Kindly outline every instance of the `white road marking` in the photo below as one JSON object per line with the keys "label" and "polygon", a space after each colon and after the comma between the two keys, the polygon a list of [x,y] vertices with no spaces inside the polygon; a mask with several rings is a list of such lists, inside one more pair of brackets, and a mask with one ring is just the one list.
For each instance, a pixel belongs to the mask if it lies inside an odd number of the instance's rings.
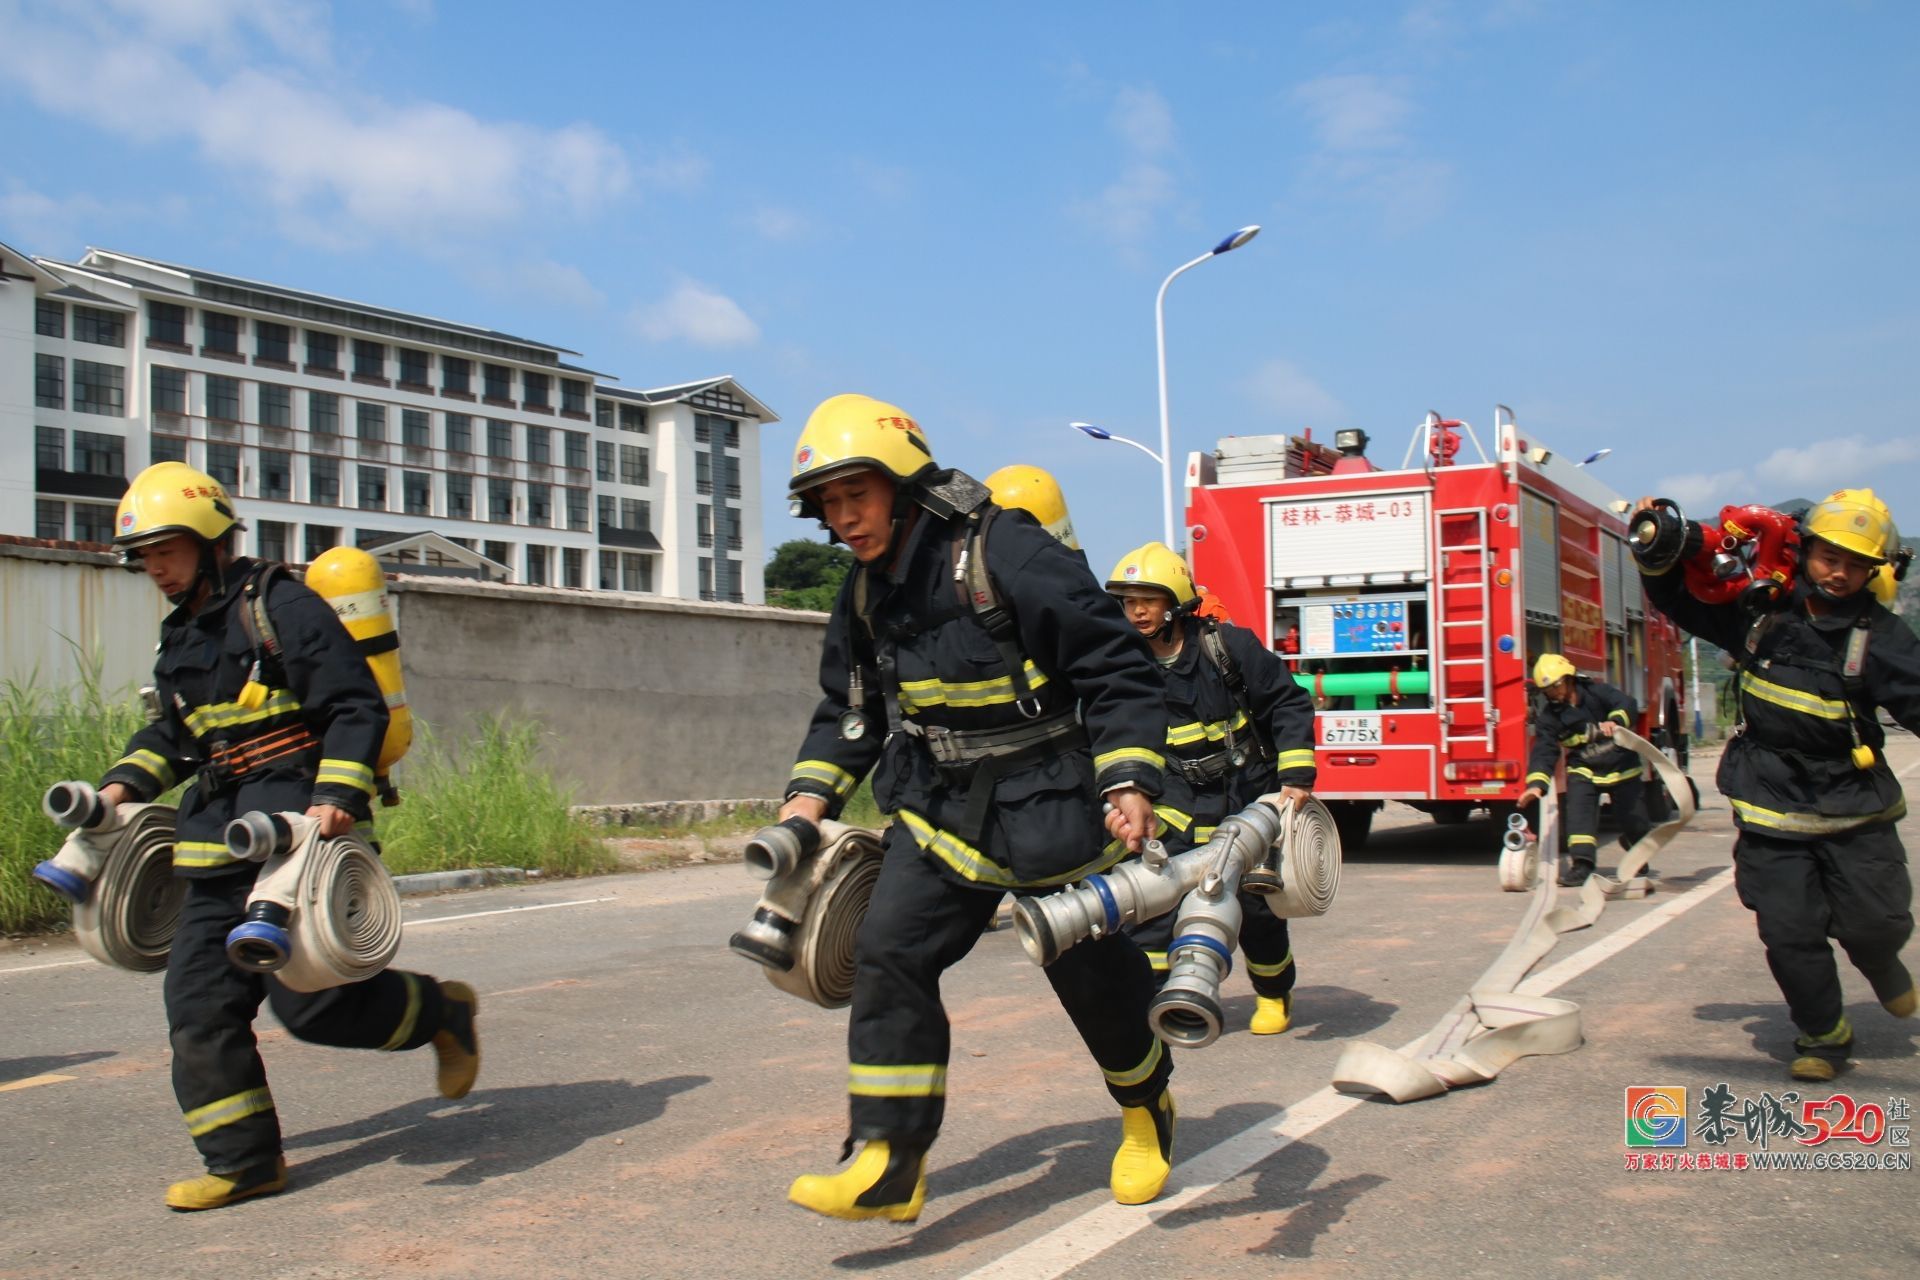
{"label": "white road marking", "polygon": [[[1197,1199],[1294,1142],[1348,1113],[1367,1099],[1357,1095],[1342,1095],[1329,1086],[1286,1108],[1277,1121],[1263,1121],[1181,1163],[1170,1180],[1180,1189],[1142,1208],[1106,1202],[1012,1252],[969,1273],[961,1280],[1053,1280]],[[1525,981],[1517,990],[1530,995],[1545,995],[1641,940],[1733,883],[1730,869]],[[1417,1050],[1426,1033],[1398,1049],[1403,1054]]]}
{"label": "white road marking", "polygon": [[12,974],[48,969],[83,965],[95,963],[89,959],[79,959],[66,961],[22,966],[0,969],[0,978]]}
{"label": "white road marking", "polygon": [[405,921],[405,928],[411,929],[457,921],[492,916],[594,904],[617,900],[614,896],[553,903],[519,906],[440,917]]}

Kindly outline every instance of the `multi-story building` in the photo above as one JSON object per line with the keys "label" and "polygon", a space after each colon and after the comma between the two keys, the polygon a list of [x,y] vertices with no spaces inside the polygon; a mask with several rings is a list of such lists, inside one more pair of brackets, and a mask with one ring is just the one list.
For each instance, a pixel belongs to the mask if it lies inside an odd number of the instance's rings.
{"label": "multi-story building", "polygon": [[218,477],[246,504],[242,553],[304,563],[336,544],[360,545],[384,557],[525,583],[756,603],[764,601],[758,431],[777,416],[727,375],[648,390],[627,390],[564,358],[578,353],[513,335],[93,248],[76,263],[24,257],[0,245],[0,498],[0,532],[106,543],[125,479],[153,461],[181,459]]}

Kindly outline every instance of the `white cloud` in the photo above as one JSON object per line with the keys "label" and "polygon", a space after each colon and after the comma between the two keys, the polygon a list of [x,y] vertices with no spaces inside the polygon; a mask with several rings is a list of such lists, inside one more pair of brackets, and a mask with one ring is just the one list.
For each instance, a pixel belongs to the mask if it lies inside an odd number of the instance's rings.
{"label": "white cloud", "polygon": [[1839,488],[1871,483],[1888,467],[1920,461],[1920,440],[1903,437],[1875,442],[1856,434],[1797,447],[1781,448],[1748,467],[1667,476],[1660,483],[1658,495],[1670,497],[1689,510],[1711,511],[1729,502],[1774,502],[1794,498],[1816,499]]}
{"label": "white cloud", "polygon": [[1111,127],[1132,152],[1143,155],[1162,154],[1172,149],[1176,137],[1170,106],[1158,91],[1150,87],[1142,89],[1122,89],[1116,95],[1110,117]]}
{"label": "white cloud", "polygon": [[1374,151],[1395,148],[1405,144],[1399,128],[1411,111],[1404,92],[1395,82],[1377,76],[1354,74],[1321,77],[1298,86],[1293,95],[1313,120],[1320,147],[1333,152]]}
{"label": "white cloud", "polygon": [[681,280],[669,295],[660,301],[637,308],[631,315],[636,331],[651,342],[684,341],[700,347],[751,346],[761,337],[759,327],[734,300],[696,280]]}
{"label": "white cloud", "polygon": [[178,223],[187,216],[187,203],[178,196],[160,196],[153,199],[127,199],[104,200],[87,193],[56,197],[10,181],[0,199],[0,227],[19,250],[64,257],[77,249],[73,239],[75,228],[117,221],[151,223],[158,221]]}
{"label": "white cloud", "polygon": [[1244,382],[1244,391],[1259,408],[1283,420],[1279,425],[1289,428],[1321,424],[1344,417],[1347,411],[1341,402],[1298,366],[1284,359],[1272,359],[1260,365]]}
{"label": "white cloud", "polygon": [[1076,203],[1071,212],[1122,248],[1133,248],[1152,234],[1161,214],[1176,198],[1175,178],[1165,162],[1175,151],[1177,137],[1171,109],[1156,88],[1123,88],[1116,93],[1109,114],[1109,127],[1121,144],[1124,156],[1121,174],[1093,197]]}
{"label": "white cloud", "polygon": [[1314,194],[1338,200],[1357,201],[1377,207],[1389,231],[1402,232],[1433,218],[1451,200],[1453,166],[1418,154],[1407,132],[1415,111],[1406,87],[1398,79],[1362,74],[1323,76],[1297,86],[1291,96],[1310,121],[1316,146],[1305,165],[1302,182]]}
{"label": "white cloud", "polygon": [[476,265],[466,258],[468,276],[481,288],[504,298],[538,299],[563,307],[586,311],[597,310],[605,304],[605,296],[579,268],[536,256],[505,263],[487,259]]}
{"label": "white cloud", "polygon": [[802,215],[793,210],[775,206],[765,206],[754,211],[747,219],[748,225],[762,238],[777,242],[790,242],[804,238],[810,231],[810,225]]}

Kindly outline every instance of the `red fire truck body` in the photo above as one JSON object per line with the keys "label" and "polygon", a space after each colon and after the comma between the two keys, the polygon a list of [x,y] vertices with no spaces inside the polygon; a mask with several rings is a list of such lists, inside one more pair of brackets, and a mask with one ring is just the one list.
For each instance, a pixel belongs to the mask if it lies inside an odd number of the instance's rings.
{"label": "red fire truck body", "polygon": [[1364,458],[1365,434],[1343,431],[1341,454],[1306,439],[1272,436],[1225,438],[1213,453],[1190,455],[1187,472],[1187,530],[1194,577],[1241,623],[1291,660],[1297,680],[1317,695],[1317,794],[1330,803],[1350,844],[1364,841],[1372,812],[1388,799],[1410,803],[1444,821],[1464,820],[1476,806],[1509,806],[1522,792],[1528,749],[1528,673],[1540,653],[1563,653],[1580,672],[1622,687],[1639,705],[1638,731],[1684,755],[1684,672],[1679,631],[1645,604],[1614,494],[1588,472],[1524,435],[1503,407],[1495,416],[1495,456],[1486,457],[1468,424],[1428,416],[1397,470],[1380,470]]}

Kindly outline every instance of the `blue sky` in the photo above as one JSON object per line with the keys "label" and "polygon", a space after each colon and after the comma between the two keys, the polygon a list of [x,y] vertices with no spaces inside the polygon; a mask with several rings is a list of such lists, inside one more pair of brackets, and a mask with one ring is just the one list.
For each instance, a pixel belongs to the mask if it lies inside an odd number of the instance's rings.
{"label": "blue sky", "polygon": [[[1363,426],[1394,460],[1426,408],[1488,427],[1496,400],[1564,453],[1609,446],[1608,481],[1716,506],[1873,482],[1920,535],[1916,354],[1920,347],[1920,9],[1906,3],[1575,3],[1544,0],[1315,4],[634,5],[232,0],[0,0],[0,241],[62,259],[97,244],[526,334],[566,346],[635,386],[729,372],[786,418],[767,433],[766,475],[784,477],[794,433],[820,398],[850,389],[897,401],[922,420],[942,461],[982,475],[1011,460],[1058,471],[1097,571],[1158,531],[1158,472],[1137,452],[1072,436],[1076,417],[1151,440],[1158,432],[1152,299],[1165,274],[1243,223],[1265,227],[1253,244],[1184,275],[1168,293],[1169,371],[1177,456],[1225,435]],[[811,533],[767,494],[768,542]]]}

